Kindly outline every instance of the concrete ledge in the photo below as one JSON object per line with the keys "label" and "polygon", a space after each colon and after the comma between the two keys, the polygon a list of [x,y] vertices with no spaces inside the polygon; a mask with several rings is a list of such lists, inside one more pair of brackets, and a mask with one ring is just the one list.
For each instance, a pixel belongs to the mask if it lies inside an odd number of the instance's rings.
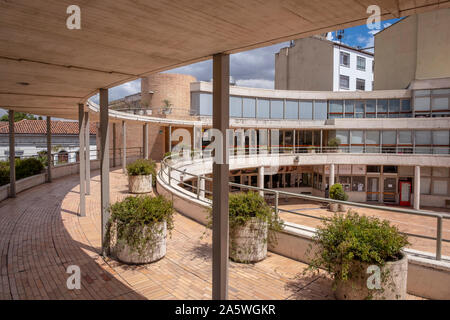
{"label": "concrete ledge", "polygon": [[[405,249],[408,256],[408,276],[407,289],[408,293],[418,296],[430,299],[450,299],[450,257],[443,256],[442,261],[436,261],[433,254],[410,249]],[[277,243],[269,246],[270,251],[304,263],[309,263],[310,259],[317,247],[312,239],[317,229],[286,222],[285,227],[283,231],[276,233]],[[172,200],[176,211],[204,225],[207,223],[206,215],[209,204],[205,201],[199,200],[195,197],[182,192],[174,186],[168,186],[163,182],[158,174],[157,179],[157,189],[158,193]]]}

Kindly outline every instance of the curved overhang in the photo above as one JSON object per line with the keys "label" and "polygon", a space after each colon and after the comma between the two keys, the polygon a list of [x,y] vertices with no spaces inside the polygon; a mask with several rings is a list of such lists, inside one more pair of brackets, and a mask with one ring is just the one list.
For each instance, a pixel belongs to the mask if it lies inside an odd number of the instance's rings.
{"label": "curved overhang", "polygon": [[0,107],[37,114],[74,119],[78,117],[77,103],[84,103],[101,88],[110,88],[147,75],[209,59],[216,53],[234,53],[348,27],[364,24],[368,18],[367,9],[370,5],[377,4],[381,7],[381,19],[388,19],[450,7],[450,1],[430,0],[369,0],[323,1],[266,0],[263,5],[257,0],[242,1],[228,0],[169,1],[155,0],[150,2],[129,0],[119,1],[100,0],[96,1],[83,1],[81,5],[81,29],[68,29],[65,22],[70,15],[66,13],[72,1],[22,0],[18,1],[4,1],[0,3]]}

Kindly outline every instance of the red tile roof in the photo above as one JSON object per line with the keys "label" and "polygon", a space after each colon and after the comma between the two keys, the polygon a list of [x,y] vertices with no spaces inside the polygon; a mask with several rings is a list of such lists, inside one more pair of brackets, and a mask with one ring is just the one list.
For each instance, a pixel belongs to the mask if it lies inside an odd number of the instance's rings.
{"label": "red tile roof", "polygon": [[[28,120],[24,119],[15,123],[15,133],[20,134],[46,134],[46,120]],[[62,121],[51,121],[51,130],[52,134],[65,135],[79,135],[79,126],[78,122]],[[9,134],[9,122],[0,122],[0,134]],[[90,134],[95,135],[97,131],[95,123],[90,123]]]}

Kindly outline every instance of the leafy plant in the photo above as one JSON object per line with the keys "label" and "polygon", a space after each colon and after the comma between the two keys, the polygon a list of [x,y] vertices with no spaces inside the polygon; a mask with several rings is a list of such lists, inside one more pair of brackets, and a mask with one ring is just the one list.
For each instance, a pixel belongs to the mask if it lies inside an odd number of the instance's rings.
{"label": "leafy plant", "polygon": [[[255,218],[261,223],[267,223],[269,229],[268,238],[265,240],[269,243],[275,243],[276,240],[274,232],[282,230],[283,226],[283,221],[275,214],[270,206],[266,202],[262,196],[261,196],[256,192],[251,191],[245,192],[233,193],[229,195],[229,226],[230,234],[234,233],[238,227],[246,225],[246,223]],[[208,226],[212,227],[212,209],[209,209]]]}
{"label": "leafy plant", "polygon": [[346,201],[348,200],[348,196],[345,192],[341,184],[337,183],[332,186],[331,187],[329,193],[330,198],[336,200]]}
{"label": "leafy plant", "polygon": [[[125,240],[132,251],[136,251],[141,255],[143,250],[148,244],[152,244],[164,231],[157,228],[153,228],[155,225],[165,221],[169,232],[173,229],[173,215],[174,211],[172,202],[168,201],[163,196],[151,197],[146,195],[144,196],[130,196],[119,202],[112,204],[109,209],[111,213],[111,217],[108,223],[107,230],[107,236],[105,240],[105,246],[109,248],[111,231],[113,225],[116,233],[117,239]],[[154,232],[147,232],[149,227]]]}
{"label": "leafy plant", "polygon": [[328,141],[328,146],[333,148],[333,149],[337,148],[341,144],[341,140],[338,138],[333,138]]}
{"label": "leafy plant", "polygon": [[335,281],[335,284],[340,281],[346,281],[360,275],[361,269],[354,266],[362,266],[362,263],[383,266],[387,262],[392,261],[396,261],[402,258],[402,248],[409,244],[406,235],[401,234],[395,226],[391,226],[389,221],[380,219],[373,217],[361,216],[357,213],[350,210],[346,215],[342,214],[336,214],[332,217],[325,220],[322,226],[318,227],[317,232],[314,238],[314,242],[318,245],[319,250],[317,250],[310,263],[309,267],[304,270],[304,272],[313,272],[321,268],[325,269],[332,277]]}
{"label": "leafy plant", "polygon": [[148,175],[152,174],[154,177],[156,174],[155,165],[155,161],[143,159],[139,159],[127,165],[127,171],[128,175],[132,176],[141,175]]}
{"label": "leafy plant", "polygon": [[[44,167],[43,163],[39,160],[35,158],[28,158],[26,159],[15,159],[16,179],[17,180],[23,179],[40,173],[43,171]],[[8,161],[0,161],[0,185],[4,185],[10,183],[10,170]]]}

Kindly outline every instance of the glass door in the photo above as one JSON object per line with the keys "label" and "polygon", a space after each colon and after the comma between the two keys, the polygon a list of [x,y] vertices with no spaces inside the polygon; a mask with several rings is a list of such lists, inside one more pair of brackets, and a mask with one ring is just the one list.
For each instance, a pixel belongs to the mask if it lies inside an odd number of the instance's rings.
{"label": "glass door", "polygon": [[379,201],[379,178],[377,177],[368,177],[367,180],[367,201]]}
{"label": "glass door", "polygon": [[396,201],[396,191],[397,189],[396,178],[385,178],[384,181],[383,197],[383,201],[386,203],[395,203]]}

